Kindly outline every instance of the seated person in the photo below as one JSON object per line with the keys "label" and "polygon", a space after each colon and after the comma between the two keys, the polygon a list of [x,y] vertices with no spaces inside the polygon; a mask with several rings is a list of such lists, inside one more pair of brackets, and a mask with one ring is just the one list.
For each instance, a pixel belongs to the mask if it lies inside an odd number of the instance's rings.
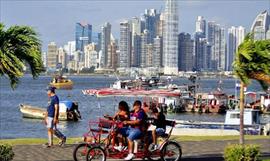
{"label": "seated person", "polygon": [[[129,107],[127,103],[128,102],[122,101],[120,102],[119,103],[118,107],[118,111],[113,117],[107,116],[103,116],[106,118],[112,119],[113,120],[117,120],[122,122],[126,120],[129,120],[129,114],[130,116]],[[112,141],[112,146],[116,145],[115,144],[116,137],[118,133],[118,131],[114,131],[116,132],[114,134],[111,143]],[[118,146],[122,146],[122,143],[123,142],[119,143],[120,145]]]}
{"label": "seated person", "polygon": [[158,147],[157,142],[157,136],[161,136],[165,134],[166,130],[165,116],[162,111],[159,112],[157,108],[154,108],[152,111],[154,116],[154,120],[152,124],[156,126],[157,127],[153,130],[152,131],[153,144],[154,144],[152,148],[150,149],[153,150],[157,150]]}
{"label": "seated person", "polygon": [[[125,137],[127,137],[128,141],[128,147],[129,153],[125,160],[130,160],[134,158],[133,149],[134,149],[133,144],[134,146],[134,140],[140,139],[143,134],[146,130],[146,127],[145,127],[147,119],[147,116],[144,111],[141,107],[141,101],[138,100],[134,102],[133,107],[133,112],[131,112],[129,121],[126,121],[122,122],[126,125],[129,125],[129,127],[124,127],[120,129],[120,133]],[[121,151],[121,145],[119,142],[119,147],[115,147],[120,151]]]}

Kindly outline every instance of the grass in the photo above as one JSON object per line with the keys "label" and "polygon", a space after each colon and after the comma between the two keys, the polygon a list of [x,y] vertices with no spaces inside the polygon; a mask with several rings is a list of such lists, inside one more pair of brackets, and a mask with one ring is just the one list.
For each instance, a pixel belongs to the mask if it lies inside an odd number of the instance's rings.
{"label": "grass", "polygon": [[[173,136],[171,137],[173,140],[182,141],[205,141],[226,140],[239,140],[239,136]],[[17,139],[6,139],[0,140],[0,144],[19,145],[25,145],[38,144],[42,144],[47,142],[47,139],[43,138],[19,138]],[[269,139],[269,136],[261,136],[257,135],[253,136],[249,135],[244,137],[246,138],[244,139],[249,140],[268,139]],[[82,138],[78,138],[68,138],[67,141],[68,144],[73,144],[77,142],[81,142],[82,140]],[[54,139],[55,141],[58,139]],[[270,161],[270,160],[266,160],[269,161]]]}

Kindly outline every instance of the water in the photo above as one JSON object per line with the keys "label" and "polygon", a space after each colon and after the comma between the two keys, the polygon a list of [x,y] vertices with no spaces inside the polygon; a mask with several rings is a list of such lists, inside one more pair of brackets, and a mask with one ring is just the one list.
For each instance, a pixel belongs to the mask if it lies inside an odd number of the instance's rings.
{"label": "water", "polygon": [[[20,84],[16,90],[11,90],[8,79],[1,77],[0,80],[0,139],[7,138],[46,137],[47,135],[46,128],[41,120],[26,119],[22,117],[18,107],[19,104],[27,104],[45,107],[47,104],[48,98],[45,90],[51,78],[47,76],[40,76],[38,79],[34,80],[30,76],[26,76],[21,79]],[[80,90],[91,88],[109,87],[117,78],[102,76],[72,76],[70,77],[74,82],[74,86],[73,90],[57,90],[57,94],[61,100],[68,99],[79,102],[79,109],[81,112],[83,119],[78,122],[60,122],[59,129],[64,132],[68,136],[74,136],[72,137],[80,136],[88,130],[88,121],[96,119],[104,114],[113,114],[117,104],[121,100],[125,100],[131,103],[133,100],[139,98],[117,98],[111,97],[98,99],[92,96],[84,96]],[[197,114],[186,113],[182,114],[171,114],[166,117],[184,120],[207,121],[224,122],[224,115],[214,114]],[[201,79],[200,83],[203,91],[208,92],[214,89],[217,85],[218,79]],[[234,94],[235,79],[223,79],[223,85],[224,91],[230,94]],[[174,78],[174,83],[179,84],[189,83],[188,79],[180,78]],[[261,89],[258,83],[253,82],[249,89],[251,91]]]}

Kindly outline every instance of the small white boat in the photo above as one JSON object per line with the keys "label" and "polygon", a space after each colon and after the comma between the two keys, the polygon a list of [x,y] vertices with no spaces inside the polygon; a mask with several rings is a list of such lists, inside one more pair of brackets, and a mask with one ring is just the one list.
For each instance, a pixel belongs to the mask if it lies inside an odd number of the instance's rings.
{"label": "small white boat", "polygon": [[[60,101],[59,104],[59,120],[64,121],[79,121],[77,120],[82,118],[78,109],[78,105],[76,102],[68,101]],[[23,117],[25,118],[40,119],[44,119],[46,110],[46,108],[43,108],[35,106],[20,104],[19,107]]]}
{"label": "small white boat", "polygon": [[[173,132],[173,135],[179,135],[200,136],[214,136],[223,135],[221,136],[228,135],[239,135],[240,114],[240,110],[228,110],[225,117],[225,121],[224,123],[218,122],[203,122],[191,121],[177,120],[176,123],[177,123],[176,127]],[[269,125],[270,123],[261,124],[259,118],[259,110],[249,109],[245,109],[244,112],[244,133],[247,135],[254,135],[269,134]]]}

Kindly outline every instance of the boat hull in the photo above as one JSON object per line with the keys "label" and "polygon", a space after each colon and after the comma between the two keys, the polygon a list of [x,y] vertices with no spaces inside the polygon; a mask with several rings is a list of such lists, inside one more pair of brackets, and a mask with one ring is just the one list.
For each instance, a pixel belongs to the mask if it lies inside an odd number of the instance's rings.
{"label": "boat hull", "polygon": [[50,86],[52,86],[58,89],[72,89],[73,87],[73,82],[71,81],[63,83],[50,83]]}
{"label": "boat hull", "polygon": [[[25,105],[21,104],[20,106],[20,110],[22,114],[22,115],[24,118],[39,119],[44,119],[45,117],[46,110],[47,109],[38,107],[27,105]],[[59,115],[59,120],[62,121],[68,121],[67,113],[60,112]]]}

